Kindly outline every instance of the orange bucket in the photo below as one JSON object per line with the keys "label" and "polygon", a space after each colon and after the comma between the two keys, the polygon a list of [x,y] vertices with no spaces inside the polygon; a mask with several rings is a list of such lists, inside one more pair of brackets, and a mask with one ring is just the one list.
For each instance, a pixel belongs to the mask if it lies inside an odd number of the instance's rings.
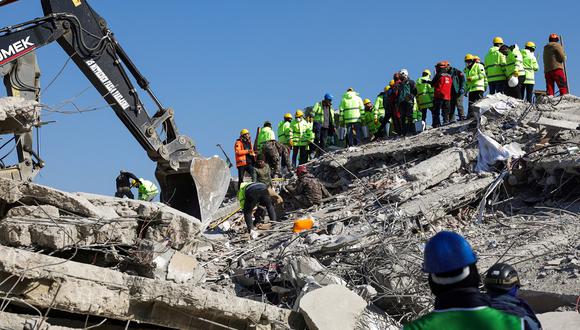
{"label": "orange bucket", "polygon": [[294,225],[292,230],[294,233],[298,233],[307,230],[312,229],[314,225],[314,220],[311,218],[302,218],[304,219],[299,219],[294,221]]}

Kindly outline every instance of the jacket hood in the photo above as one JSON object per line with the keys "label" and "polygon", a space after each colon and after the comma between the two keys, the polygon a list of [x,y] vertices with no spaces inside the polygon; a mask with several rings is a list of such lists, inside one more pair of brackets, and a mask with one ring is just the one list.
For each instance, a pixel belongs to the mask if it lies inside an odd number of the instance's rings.
{"label": "jacket hood", "polygon": [[345,92],[347,93],[343,94],[343,98],[347,99],[351,99],[355,96],[357,96],[360,94],[354,91],[349,91],[351,92]]}
{"label": "jacket hood", "polygon": [[491,46],[493,47],[490,47],[489,52],[499,52],[499,47],[495,46]]}

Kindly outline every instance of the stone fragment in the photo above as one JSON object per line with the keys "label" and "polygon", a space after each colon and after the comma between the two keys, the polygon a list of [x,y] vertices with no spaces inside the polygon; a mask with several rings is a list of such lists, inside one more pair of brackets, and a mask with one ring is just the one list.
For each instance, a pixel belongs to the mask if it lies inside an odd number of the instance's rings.
{"label": "stone fragment", "polygon": [[550,312],[537,315],[542,325],[542,329],[547,330],[575,330],[580,329],[580,313],[573,311],[569,311],[565,312]]}
{"label": "stone fragment", "polygon": [[7,212],[6,217],[22,217],[45,218],[50,218],[54,219],[59,218],[60,214],[58,208],[51,205],[39,205],[37,206],[17,206],[12,208]]}

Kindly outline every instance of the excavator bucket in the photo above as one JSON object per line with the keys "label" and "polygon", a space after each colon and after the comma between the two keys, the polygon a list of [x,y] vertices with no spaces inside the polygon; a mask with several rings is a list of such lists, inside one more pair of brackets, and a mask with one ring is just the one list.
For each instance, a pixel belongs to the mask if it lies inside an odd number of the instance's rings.
{"label": "excavator bucket", "polygon": [[203,158],[199,157],[193,158],[189,167],[189,172],[178,172],[158,165],[156,172],[157,179],[161,186],[161,201],[181,211],[192,215],[201,220],[204,227],[211,221],[211,217],[215,211],[219,208],[228,189],[230,181],[230,173],[225,161],[216,156],[209,158]]}

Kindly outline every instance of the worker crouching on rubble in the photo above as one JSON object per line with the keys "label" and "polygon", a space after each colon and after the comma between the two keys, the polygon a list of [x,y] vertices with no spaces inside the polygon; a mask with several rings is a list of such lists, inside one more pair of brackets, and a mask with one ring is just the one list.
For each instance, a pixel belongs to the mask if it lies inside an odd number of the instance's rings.
{"label": "worker crouching on rubble", "polygon": [[[277,221],[277,217],[272,198],[275,198],[277,205],[283,202],[280,196],[279,196],[265,184],[260,182],[253,183],[245,182],[242,183],[237,195],[239,203],[244,215],[244,219],[247,227],[248,232],[253,239],[254,235],[253,229],[255,225],[260,229],[265,229],[270,228],[266,221],[264,211],[259,207],[264,207],[271,221]],[[256,219],[254,219],[252,215],[254,208],[258,207],[256,214]]]}
{"label": "worker crouching on rubble", "polygon": [[478,290],[481,279],[476,266],[477,258],[469,243],[457,233],[447,231],[443,231],[438,233],[427,242],[424,252],[424,271],[429,274],[428,278],[430,289],[435,296],[434,311],[406,325],[403,329],[434,329],[457,330],[470,329],[475,330],[482,329],[523,329],[523,318],[492,308],[490,299]]}
{"label": "worker crouching on rubble", "polygon": [[517,296],[520,285],[520,281],[517,271],[510,265],[503,263],[499,263],[492,266],[487,273],[484,282],[486,290],[492,301],[492,307],[523,318],[525,322],[526,329],[541,329],[542,327],[532,308],[522,299]]}
{"label": "worker crouching on rubble", "polygon": [[148,180],[141,178],[137,179],[139,180],[132,179],[132,185],[138,189],[138,199],[144,201],[151,201],[157,196],[159,192],[157,186],[152,182]]}
{"label": "worker crouching on rubble", "polygon": [[130,180],[137,182],[139,182],[139,178],[132,173],[127,171],[121,170],[119,174],[116,179],[116,190],[115,197],[122,198],[126,196],[131,199],[134,199],[134,195],[131,190],[132,185]]}
{"label": "worker crouching on rubble", "polygon": [[305,209],[315,205],[321,204],[323,198],[330,197],[331,195],[318,179],[309,173],[306,167],[301,165],[297,168],[296,173],[298,179],[295,186],[288,185],[283,188],[286,193],[291,196],[288,200],[293,204],[294,208],[301,208]]}

